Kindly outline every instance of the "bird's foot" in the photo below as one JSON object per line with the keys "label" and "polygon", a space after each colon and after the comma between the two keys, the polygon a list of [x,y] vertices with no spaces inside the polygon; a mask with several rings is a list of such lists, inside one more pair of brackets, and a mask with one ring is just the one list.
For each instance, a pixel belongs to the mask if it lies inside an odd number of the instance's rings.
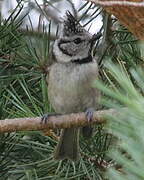
{"label": "bird's foot", "polygon": [[54,116],[59,115],[61,114],[51,113],[47,113],[49,114],[44,114],[41,119],[41,122],[39,123],[43,124],[47,124],[50,116]]}
{"label": "bird's foot", "polygon": [[44,114],[41,119],[41,122],[39,123],[43,124],[47,124],[48,122],[48,120],[51,115],[49,114]]}
{"label": "bird's foot", "polygon": [[88,122],[91,122],[93,120],[93,116],[94,110],[93,108],[88,108],[85,113],[86,114],[86,118]]}
{"label": "bird's foot", "polygon": [[[60,139],[59,138],[52,129],[44,129],[46,130],[42,130],[45,136],[49,136],[55,139],[56,140]],[[39,122],[43,125],[48,123],[50,115],[51,116],[55,116],[60,114],[53,113],[49,113],[51,114],[44,114],[41,119],[41,122]]]}
{"label": "bird's foot", "polygon": [[[92,129],[91,125],[89,125],[82,128],[82,133],[85,138],[90,138],[92,136],[93,128]],[[86,114],[86,118],[88,122],[91,122],[93,119],[93,115],[94,109],[92,108],[88,108],[85,113]]]}

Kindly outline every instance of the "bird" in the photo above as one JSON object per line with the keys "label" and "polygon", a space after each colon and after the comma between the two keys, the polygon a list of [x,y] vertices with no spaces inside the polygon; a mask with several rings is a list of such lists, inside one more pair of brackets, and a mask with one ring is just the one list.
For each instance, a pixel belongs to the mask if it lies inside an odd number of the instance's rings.
{"label": "bird", "polygon": [[[46,79],[48,84],[48,95],[50,103],[54,109],[56,113],[61,114],[76,113],[81,111],[86,112],[86,117],[89,122],[93,116],[93,110],[98,109],[101,95],[100,91],[94,87],[94,83],[96,79],[98,79],[99,74],[98,69],[98,65],[93,55],[93,49],[95,42],[102,36],[98,33],[93,35],[89,33],[71,13],[72,12],[66,11],[66,16],[62,24],[62,28],[59,37],[55,41],[53,45],[53,56],[55,60],[50,69],[49,74]],[[79,161],[80,157],[79,138],[80,128],[67,128],[61,130],[60,138],[55,150],[54,154],[54,158],[57,160],[69,159],[73,161]],[[92,133],[92,129],[90,126],[82,127],[82,132],[85,137],[90,137]],[[41,118],[45,123],[49,116],[48,115]]]}

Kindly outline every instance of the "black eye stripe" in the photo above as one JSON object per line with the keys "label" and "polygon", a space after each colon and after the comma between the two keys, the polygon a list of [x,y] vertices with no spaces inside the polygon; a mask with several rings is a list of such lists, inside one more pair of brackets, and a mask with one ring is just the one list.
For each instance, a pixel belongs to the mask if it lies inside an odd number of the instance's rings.
{"label": "black eye stripe", "polygon": [[69,41],[71,40],[65,40],[61,39],[58,44],[60,46],[62,44],[70,43],[71,42],[75,42],[73,43],[78,44],[82,42],[83,41],[85,41],[80,38],[76,38],[76,39]]}
{"label": "black eye stripe", "polygon": [[75,44],[79,44],[83,41],[82,40],[81,38],[78,38],[74,39],[74,41]]}

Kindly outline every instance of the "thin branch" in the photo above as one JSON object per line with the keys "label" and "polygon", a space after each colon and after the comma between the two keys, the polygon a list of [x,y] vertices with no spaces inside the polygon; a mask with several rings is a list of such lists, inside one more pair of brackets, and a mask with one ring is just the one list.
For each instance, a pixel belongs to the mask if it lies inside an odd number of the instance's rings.
{"label": "thin branch", "polygon": [[63,115],[54,115],[49,116],[48,121],[46,124],[41,124],[41,117],[27,118],[20,118],[10,119],[0,120],[0,133],[9,132],[19,131],[34,130],[54,129],[58,128],[58,129],[74,127],[78,127],[85,126],[89,124],[99,124],[106,123],[107,116],[112,116],[110,115],[117,116],[118,116],[119,112],[113,109],[108,109],[110,110],[95,111],[93,116],[93,120],[90,122],[87,121],[85,115],[85,113],[79,113]]}
{"label": "thin branch", "polygon": [[[28,29],[29,30],[24,29],[20,28],[22,29],[18,29],[19,32],[26,36],[38,37],[42,38],[40,37],[43,37],[44,32],[40,31],[42,32],[36,30],[32,30]],[[48,38],[53,41],[56,40],[56,36],[53,34],[52,36],[52,33],[49,37],[48,34],[47,32],[47,34]]]}
{"label": "thin branch", "polygon": [[100,45],[98,50],[100,55],[98,58],[98,63],[101,69],[102,65],[103,66],[102,62],[103,58],[107,51],[110,46],[112,46],[112,33],[113,33],[111,29],[112,27],[112,20],[111,15],[110,15],[104,11],[103,14],[103,30],[104,28],[103,36],[102,40],[101,45]]}
{"label": "thin branch", "polygon": [[92,2],[98,5],[105,6],[125,6],[140,7],[144,7],[144,2],[138,2],[124,1],[108,1],[94,0],[85,0],[91,2]]}

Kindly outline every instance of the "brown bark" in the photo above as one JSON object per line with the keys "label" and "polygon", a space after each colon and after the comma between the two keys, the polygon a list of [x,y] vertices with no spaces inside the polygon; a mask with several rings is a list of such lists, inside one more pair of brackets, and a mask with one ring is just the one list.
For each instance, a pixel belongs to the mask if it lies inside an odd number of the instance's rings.
{"label": "brown bark", "polygon": [[75,127],[84,126],[88,124],[99,124],[106,123],[106,118],[108,115],[112,115],[116,116],[120,113],[119,112],[113,109],[108,109],[110,110],[106,110],[98,111],[94,112],[93,120],[91,122],[87,122],[85,115],[85,113],[79,113],[64,115],[59,115],[49,116],[49,118],[47,124],[41,124],[41,117],[27,118],[20,118],[10,119],[0,120],[0,133],[9,132],[19,131],[34,130],[42,130],[46,129],[65,128]]}
{"label": "brown bark", "polygon": [[[143,40],[144,40],[144,2],[141,0],[126,0],[128,1],[122,0],[117,1],[115,0],[87,0],[96,4],[103,6],[103,7],[108,13],[112,14],[119,19],[119,21],[129,29],[138,39]],[[135,4],[138,3],[137,5]]]}

